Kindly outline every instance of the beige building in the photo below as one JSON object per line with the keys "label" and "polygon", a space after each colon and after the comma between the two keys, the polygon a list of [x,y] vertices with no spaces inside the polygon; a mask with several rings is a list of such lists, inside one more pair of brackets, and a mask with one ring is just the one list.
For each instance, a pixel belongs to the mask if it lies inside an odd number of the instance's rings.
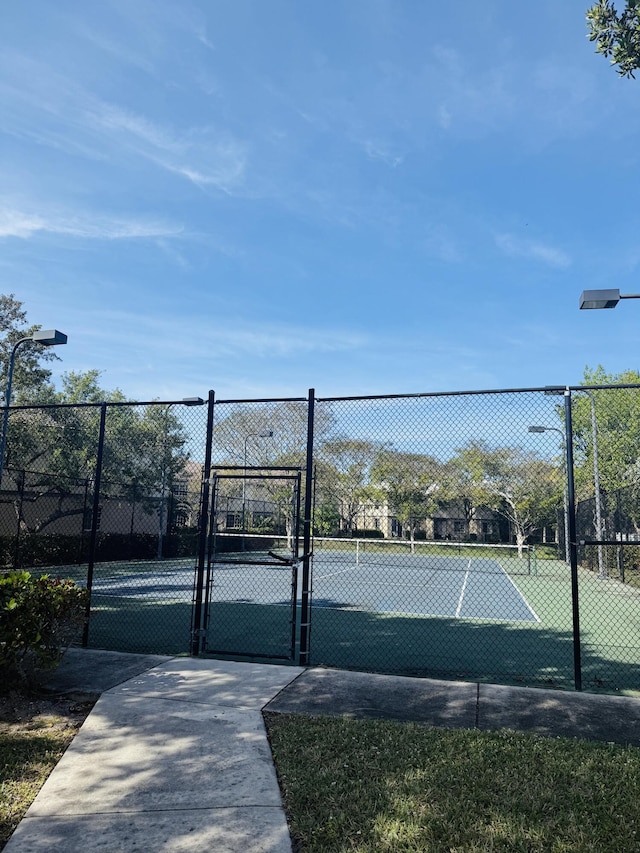
{"label": "beige building", "polygon": [[[431,540],[439,540],[493,542],[499,541],[501,533],[501,523],[498,515],[486,507],[477,508],[471,520],[466,519],[461,506],[452,502],[438,509],[434,515],[420,520],[417,526],[420,538]],[[385,538],[399,538],[404,536],[403,526],[386,502],[369,502],[362,505],[354,520],[354,529],[360,531],[370,531],[373,536],[380,535]]]}

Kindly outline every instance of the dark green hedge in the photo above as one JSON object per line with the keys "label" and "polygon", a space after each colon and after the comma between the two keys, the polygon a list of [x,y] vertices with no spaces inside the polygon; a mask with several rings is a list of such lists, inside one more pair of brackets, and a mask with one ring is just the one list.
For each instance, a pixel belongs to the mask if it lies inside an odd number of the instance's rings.
{"label": "dark green hedge", "polygon": [[[22,535],[17,542],[15,537],[0,536],[0,564],[6,569],[17,569],[86,564],[89,559],[90,535],[40,534],[26,534]],[[137,534],[99,533],[96,542],[95,561],[109,561],[153,559],[157,556],[158,544],[157,534]],[[198,531],[190,529],[179,533],[163,536],[162,550],[164,558],[176,558],[195,555],[197,551]]]}
{"label": "dark green hedge", "polygon": [[361,529],[353,530],[352,535],[353,538],[384,538],[384,533],[379,529],[374,528],[372,529]]}

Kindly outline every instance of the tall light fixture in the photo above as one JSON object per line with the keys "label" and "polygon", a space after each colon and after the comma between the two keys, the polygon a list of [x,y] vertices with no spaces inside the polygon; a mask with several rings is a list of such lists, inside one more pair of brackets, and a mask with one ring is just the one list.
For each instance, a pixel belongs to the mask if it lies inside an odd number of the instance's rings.
{"label": "tall light fixture", "polygon": [[589,309],[608,309],[615,308],[618,303],[621,299],[640,299],[640,294],[621,294],[618,289],[602,289],[598,290],[586,290],[581,293],[579,305],[580,310]]}
{"label": "tall light fixture", "polygon": [[19,339],[13,347],[10,357],[7,386],[3,405],[4,413],[0,443],[0,486],[1,488],[8,429],[9,411],[11,399],[13,375],[17,350],[23,343],[33,342],[45,347],[66,344],[68,339],[67,335],[55,329],[50,330],[39,330],[34,332],[29,336]]}
{"label": "tall light fixture", "polygon": [[[602,540],[602,503],[600,490],[598,452],[598,439],[595,397],[591,391],[587,389],[574,389],[577,391],[585,394],[590,398],[592,442],[593,452],[593,463],[596,517],[596,538]],[[603,545],[598,545],[598,558],[599,578],[603,578],[607,577],[607,571],[604,565],[603,549]],[[565,389],[553,386],[548,386],[545,390],[545,395],[557,395],[565,393]]]}
{"label": "tall light fixture", "polygon": [[[599,474],[597,422],[595,403],[595,398],[592,392],[586,389],[576,389],[588,396],[590,400],[593,455],[594,485],[595,493],[596,529],[596,538],[601,541],[603,537],[602,524],[602,513]],[[598,544],[598,573],[600,580],[608,576],[604,565],[603,550],[602,544]]]}
{"label": "tall light fixture", "polygon": [[[623,299],[640,299],[640,294],[621,294],[618,289],[606,289],[602,290],[591,290],[583,291],[580,297],[579,304],[580,309],[602,309],[615,308],[619,301]],[[596,522],[598,539],[602,539],[602,529],[600,495],[597,468],[597,459],[595,405],[593,396],[587,391],[583,391],[590,394],[592,409],[592,426],[594,445],[594,478],[596,482]],[[607,577],[602,558],[602,545],[598,545],[599,578]]]}
{"label": "tall light fixture", "polygon": [[[565,474],[563,489],[564,519],[565,558],[566,563],[569,564],[570,560],[569,549],[569,529],[568,506],[567,483],[566,473]],[[562,437],[563,445],[566,449],[566,437],[564,431],[558,428],[539,425],[532,425],[528,427],[528,432],[533,433],[542,433],[552,431],[559,433]],[[565,454],[563,454],[563,466],[566,472],[566,464]]]}

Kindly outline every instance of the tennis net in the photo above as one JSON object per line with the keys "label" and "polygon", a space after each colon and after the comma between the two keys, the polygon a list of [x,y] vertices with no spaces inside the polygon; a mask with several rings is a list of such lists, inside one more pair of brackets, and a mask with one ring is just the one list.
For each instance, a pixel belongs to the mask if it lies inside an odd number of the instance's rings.
{"label": "tennis net", "polygon": [[[343,538],[315,536],[313,541],[312,550],[315,565],[344,565],[367,567],[415,568],[420,570],[471,571],[483,573],[507,573],[511,575],[527,575],[535,573],[535,548],[529,545],[494,544],[442,541],[388,539]],[[294,538],[280,535],[262,535],[225,532],[214,537],[210,554],[213,564],[245,564],[289,566],[303,555]]]}
{"label": "tennis net", "polygon": [[326,563],[347,563],[359,566],[375,566],[408,567],[448,571],[469,571],[528,575],[535,571],[535,551],[533,546],[525,545],[519,549],[517,545],[474,543],[445,541],[403,540],[315,537],[313,545],[314,561]]}
{"label": "tennis net", "polygon": [[294,537],[277,535],[248,534],[240,532],[217,533],[211,540],[210,558],[213,563],[272,565],[290,566],[297,558],[297,545]]}

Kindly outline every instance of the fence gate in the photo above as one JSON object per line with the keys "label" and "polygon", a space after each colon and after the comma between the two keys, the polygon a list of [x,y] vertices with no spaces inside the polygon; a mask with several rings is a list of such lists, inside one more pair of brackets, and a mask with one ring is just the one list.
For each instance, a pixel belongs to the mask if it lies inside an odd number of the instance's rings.
{"label": "fence gate", "polygon": [[205,616],[203,652],[215,655],[292,660],[295,656],[301,490],[302,469],[297,467],[274,467],[214,466],[211,470],[211,507],[207,545],[204,606]]}

